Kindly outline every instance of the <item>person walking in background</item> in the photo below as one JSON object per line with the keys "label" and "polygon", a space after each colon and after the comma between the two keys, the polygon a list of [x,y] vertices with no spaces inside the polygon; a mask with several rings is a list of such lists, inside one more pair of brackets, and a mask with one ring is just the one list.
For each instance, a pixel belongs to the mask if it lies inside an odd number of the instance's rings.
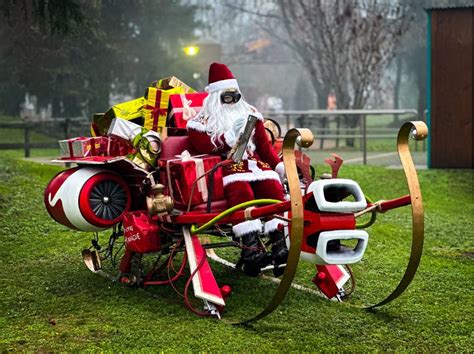
{"label": "person walking in background", "polygon": [[[335,91],[334,89],[331,89],[328,95],[327,100],[327,110],[332,111],[337,109],[337,101]],[[339,138],[338,138],[340,130],[340,118],[339,116],[335,116],[336,126],[336,136],[337,134],[336,142],[336,148],[340,147],[339,146]]]}

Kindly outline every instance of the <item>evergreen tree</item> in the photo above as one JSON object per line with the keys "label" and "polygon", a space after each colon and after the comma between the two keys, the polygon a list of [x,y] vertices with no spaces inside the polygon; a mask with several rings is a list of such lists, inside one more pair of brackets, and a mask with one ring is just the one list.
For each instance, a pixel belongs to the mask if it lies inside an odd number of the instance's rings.
{"label": "evergreen tree", "polygon": [[110,92],[130,94],[130,87],[138,87],[136,95],[141,96],[148,83],[156,79],[174,74],[193,85],[192,68],[186,65],[181,49],[183,45],[194,39],[193,32],[196,25],[194,18],[194,7],[175,1],[130,0],[126,1],[103,0],[92,2],[70,2],[78,5],[82,20],[69,22],[66,30],[52,30],[60,25],[55,25],[47,31],[44,24],[20,21],[21,11],[10,11],[5,22],[0,23],[0,111],[9,114],[19,114],[19,105],[26,92],[37,96],[40,106],[53,103],[53,116],[78,116],[107,110]]}

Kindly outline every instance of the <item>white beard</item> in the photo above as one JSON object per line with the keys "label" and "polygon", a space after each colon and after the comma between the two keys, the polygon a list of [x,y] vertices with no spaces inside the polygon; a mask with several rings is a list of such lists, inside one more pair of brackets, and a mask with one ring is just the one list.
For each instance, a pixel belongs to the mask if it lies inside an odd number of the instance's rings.
{"label": "white beard", "polygon": [[[205,124],[207,133],[211,138],[212,144],[217,148],[222,146],[224,142],[219,137],[223,134],[232,130],[235,120],[246,119],[250,113],[255,115],[256,109],[245,101],[243,97],[236,104],[223,104],[220,99],[221,94],[226,90],[221,90],[211,93],[206,97],[203,103],[203,107],[199,114],[199,116],[206,120]],[[253,131],[246,148],[251,152],[255,152],[255,145],[253,141],[254,132]]]}

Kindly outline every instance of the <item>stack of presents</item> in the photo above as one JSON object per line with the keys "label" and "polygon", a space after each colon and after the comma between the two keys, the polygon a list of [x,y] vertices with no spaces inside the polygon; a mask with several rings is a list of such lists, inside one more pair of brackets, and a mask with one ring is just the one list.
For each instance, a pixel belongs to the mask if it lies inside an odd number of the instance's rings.
{"label": "stack of presents", "polygon": [[[190,156],[186,151],[181,155],[165,159],[159,159],[161,148],[161,139],[165,137],[170,130],[184,132],[188,120],[196,115],[202,107],[207,92],[197,92],[174,76],[153,82],[147,89],[144,96],[133,100],[118,104],[112,107],[104,114],[95,114],[91,126],[91,137],[80,137],[59,141],[62,162],[97,163],[110,162],[112,158],[128,159],[135,167],[147,173],[154,170],[159,166],[166,173],[167,187],[174,200],[179,204],[187,205],[191,197],[191,204],[199,204],[207,201],[206,178],[196,185],[194,194],[189,192],[191,176],[198,177],[218,163],[219,157],[207,155],[203,156]],[[213,198],[222,198],[223,188],[219,181],[223,178],[216,175],[216,184]]]}

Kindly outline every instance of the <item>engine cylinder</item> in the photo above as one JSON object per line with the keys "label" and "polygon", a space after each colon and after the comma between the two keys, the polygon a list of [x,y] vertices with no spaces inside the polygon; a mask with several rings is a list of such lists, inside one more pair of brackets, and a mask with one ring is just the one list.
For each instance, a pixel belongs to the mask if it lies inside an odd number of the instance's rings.
{"label": "engine cylinder", "polygon": [[83,231],[98,231],[106,229],[121,221],[122,217],[130,208],[131,199],[129,186],[118,174],[101,168],[85,167],[79,167],[60,172],[53,178],[45,189],[44,198],[46,209],[54,220],[72,229]]}

